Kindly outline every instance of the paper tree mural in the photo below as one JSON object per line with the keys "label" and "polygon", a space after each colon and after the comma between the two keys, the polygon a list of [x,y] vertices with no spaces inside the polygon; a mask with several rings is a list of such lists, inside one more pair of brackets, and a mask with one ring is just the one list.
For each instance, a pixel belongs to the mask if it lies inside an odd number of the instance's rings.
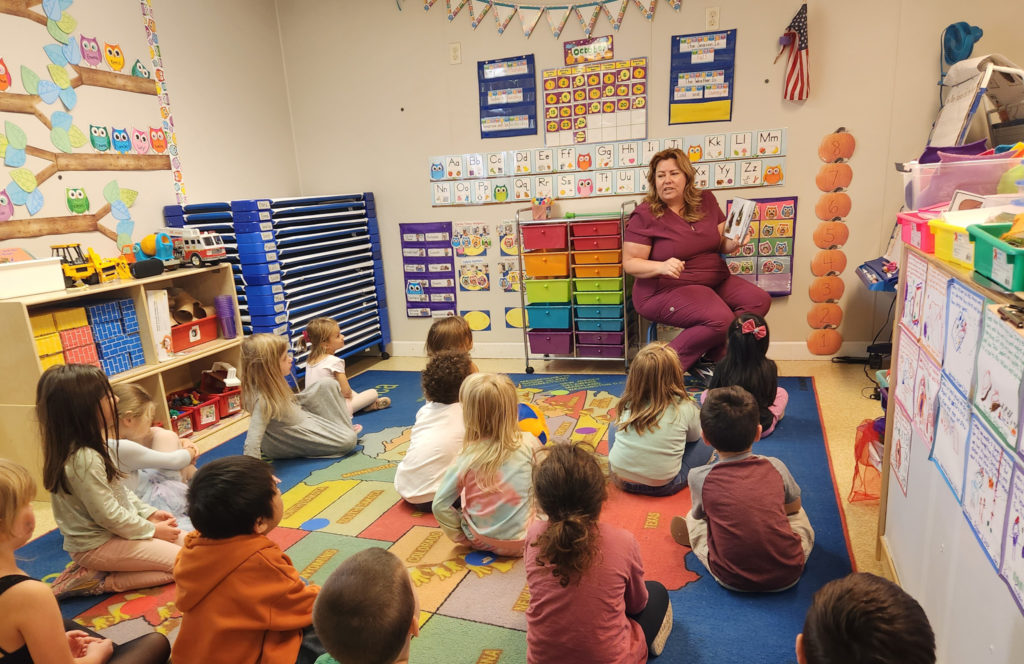
{"label": "paper tree mural", "polygon": [[[52,149],[28,144],[26,132],[15,122],[5,121],[0,139],[0,151],[9,181],[0,193],[4,206],[0,213],[0,240],[96,231],[113,240],[120,246],[129,243],[134,224],[129,211],[137,196],[137,192],[121,188],[115,180],[103,188],[104,205],[94,212],[67,216],[14,219],[16,207],[23,207],[30,218],[42,209],[44,202],[44,184],[57,173],[73,171],[142,171],[171,170],[171,157],[159,154],[79,153],[74,150],[89,146],[89,136],[74,124],[73,112],[78,102],[76,89],[83,86],[101,87],[127,93],[158,96],[157,84],[143,67],[132,67],[132,74],[101,70],[90,66],[96,40],[83,39],[85,49],[73,35],[78,23],[67,11],[74,0],[3,0],[0,4],[0,13],[27,19],[43,26],[56,43],[42,47],[49,61],[44,77],[24,65],[20,66],[20,77],[25,93],[14,92],[10,84],[0,92],[0,111],[31,116],[49,130]],[[65,187],[46,189],[52,196],[65,200]],[[100,223],[110,214],[117,222],[114,230]]]}

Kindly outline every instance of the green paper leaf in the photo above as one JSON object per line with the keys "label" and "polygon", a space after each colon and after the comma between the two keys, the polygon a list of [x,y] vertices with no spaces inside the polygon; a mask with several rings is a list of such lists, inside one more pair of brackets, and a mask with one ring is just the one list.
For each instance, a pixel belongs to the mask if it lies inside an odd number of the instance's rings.
{"label": "green paper leaf", "polygon": [[39,76],[23,64],[21,67],[21,77],[23,86],[28,94],[33,95],[37,94],[39,80]]}
{"label": "green paper leaf", "polygon": [[69,136],[68,131],[60,127],[55,127],[51,130],[50,135],[51,143],[58,149],[66,153],[72,153],[72,148]]}
{"label": "green paper leaf", "polygon": [[47,67],[49,73],[52,81],[61,89],[70,87],[70,79],[66,70],[62,67],[50,63]]}
{"label": "green paper leaf", "polygon": [[16,125],[10,121],[5,121],[5,133],[7,141],[11,147],[22,149],[25,149],[27,145],[27,138],[25,133]]}
{"label": "green paper leaf", "polygon": [[19,168],[11,171],[10,176],[13,181],[26,192],[30,193],[35,190],[37,183],[35,175],[28,168]]}
{"label": "green paper leaf", "polygon": [[54,39],[62,44],[67,44],[70,40],[70,34],[62,31],[57,22],[47,19],[47,31]]}
{"label": "green paper leaf", "polygon": [[8,143],[6,136],[0,133],[0,160],[5,156]]}
{"label": "green paper leaf", "polygon": [[138,196],[138,192],[134,190],[126,189],[121,189],[120,194],[120,199],[126,207],[132,207]]}
{"label": "green paper leaf", "polygon": [[106,201],[112,204],[116,201],[120,200],[121,190],[115,179],[106,185],[103,190],[103,195]]}
{"label": "green paper leaf", "polygon": [[72,147],[77,148],[85,146],[88,142],[87,136],[76,126],[72,126],[68,133]]}
{"label": "green paper leaf", "polygon": [[69,35],[73,32],[77,26],[77,20],[73,18],[69,13],[63,12],[61,19],[56,23],[60,30]]}

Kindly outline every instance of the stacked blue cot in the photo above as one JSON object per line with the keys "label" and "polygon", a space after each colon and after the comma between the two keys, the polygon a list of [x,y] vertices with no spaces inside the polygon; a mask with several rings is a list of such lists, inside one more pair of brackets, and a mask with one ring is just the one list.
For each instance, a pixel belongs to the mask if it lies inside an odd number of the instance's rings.
{"label": "stacked blue cot", "polygon": [[139,332],[139,324],[133,300],[127,299],[100,301],[85,305],[85,308],[101,367],[106,375],[111,376],[145,364],[145,358]]}
{"label": "stacked blue cot", "polygon": [[338,320],[347,343],[340,356],[345,357],[377,345],[384,356],[390,339],[378,226],[372,192],[300,198],[258,199],[164,208],[169,225],[187,225],[221,233],[232,262],[244,334],[267,332],[287,336],[295,352],[297,377],[303,377],[307,352],[301,336],[310,320],[323,315]]}

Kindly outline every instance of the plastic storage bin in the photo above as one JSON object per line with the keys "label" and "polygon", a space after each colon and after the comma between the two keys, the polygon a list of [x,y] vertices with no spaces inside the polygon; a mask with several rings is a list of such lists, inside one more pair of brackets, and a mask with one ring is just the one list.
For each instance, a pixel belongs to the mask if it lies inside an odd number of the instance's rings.
{"label": "plastic storage bin", "polygon": [[613,345],[622,344],[624,340],[624,334],[620,332],[579,332],[577,335],[577,343],[581,345]]}
{"label": "plastic storage bin", "polygon": [[595,221],[575,222],[570,224],[571,235],[575,237],[580,236],[590,236],[617,235],[620,231],[619,220],[612,221]]}
{"label": "plastic storage bin", "polygon": [[928,223],[941,215],[947,203],[943,203],[918,210],[911,210],[902,212],[897,215],[898,221],[901,227],[901,237],[904,242],[920,249],[926,253],[934,253],[934,245],[935,239],[934,234]]}
{"label": "plastic storage bin", "polygon": [[537,329],[570,329],[572,320],[571,313],[571,308],[568,306],[550,306],[546,304],[532,304],[527,306],[527,323],[530,328]]}
{"label": "plastic storage bin", "polygon": [[564,355],[572,353],[573,347],[573,334],[570,332],[531,331],[527,333],[531,352],[535,354],[550,355]]}
{"label": "plastic storage bin", "polygon": [[567,249],[567,229],[564,223],[558,224],[530,226],[522,228],[523,242],[523,249],[527,251],[541,249]]}
{"label": "plastic storage bin", "polygon": [[577,304],[588,305],[620,305],[623,301],[623,292],[581,292],[575,294],[575,300]]}
{"label": "plastic storage bin", "polygon": [[187,408],[179,411],[179,415],[172,416],[170,420],[171,430],[175,432],[179,437],[186,437],[191,436],[194,432],[193,421],[192,417],[193,413],[193,408]]}
{"label": "plastic storage bin", "polygon": [[550,303],[569,302],[570,282],[568,279],[546,279],[544,280],[529,280],[525,282],[526,296],[530,303]]}
{"label": "plastic storage bin", "polygon": [[624,347],[611,345],[579,345],[577,348],[577,357],[601,357],[620,358],[624,356]]}
{"label": "plastic storage bin", "polygon": [[619,249],[621,245],[621,238],[617,235],[609,236],[594,236],[574,237],[572,240],[572,246],[573,250],[585,250],[589,251],[596,250],[612,250]]}
{"label": "plastic storage bin", "polygon": [[187,323],[176,325],[171,328],[171,352],[178,352],[194,346],[214,340],[218,338],[217,316],[213,315]]}
{"label": "plastic storage bin", "polygon": [[574,266],[573,271],[575,277],[594,278],[619,277],[622,273],[621,265],[585,265],[581,266]]}
{"label": "plastic storage bin", "polygon": [[623,312],[621,306],[582,306],[576,305],[575,311],[577,318],[622,318]]}
{"label": "plastic storage bin", "polygon": [[523,259],[526,274],[530,277],[564,277],[569,275],[569,253],[538,253],[536,254],[524,254]]}
{"label": "plastic storage bin", "polygon": [[938,258],[972,270],[974,266],[974,242],[971,238],[966,228],[947,223],[943,218],[930,220],[929,225],[934,235],[934,253]]}
{"label": "plastic storage bin", "polygon": [[576,318],[576,329],[582,331],[590,331],[597,332],[601,331],[608,332],[615,332],[623,330],[623,319],[588,319]]}
{"label": "plastic storage bin", "polygon": [[575,291],[616,291],[622,289],[622,278],[575,278],[573,281]]}
{"label": "plastic storage bin", "polygon": [[578,251],[572,253],[572,260],[574,264],[579,265],[606,264],[617,264],[621,265],[621,251]]}
{"label": "plastic storage bin", "polygon": [[1024,248],[1016,248],[998,238],[1009,229],[1012,224],[985,224],[968,226],[968,231],[975,241],[974,270],[1011,291],[1024,290]]}
{"label": "plastic storage bin", "polygon": [[[980,159],[976,160],[922,164],[911,162],[903,165],[907,208],[916,210],[950,200],[957,189],[981,195],[1015,192],[1014,180],[1020,178],[1007,171],[1020,165],[1020,159]],[[1002,180],[1004,187],[999,187]]]}

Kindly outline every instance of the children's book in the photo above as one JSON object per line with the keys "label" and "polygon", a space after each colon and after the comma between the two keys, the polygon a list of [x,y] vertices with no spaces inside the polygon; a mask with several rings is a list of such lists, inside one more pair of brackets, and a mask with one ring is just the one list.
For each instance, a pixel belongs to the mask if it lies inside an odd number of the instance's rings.
{"label": "children's book", "polygon": [[740,243],[742,243],[747,233],[756,210],[756,204],[754,201],[738,197],[734,197],[731,201],[728,213],[726,217],[723,235],[728,238]]}

